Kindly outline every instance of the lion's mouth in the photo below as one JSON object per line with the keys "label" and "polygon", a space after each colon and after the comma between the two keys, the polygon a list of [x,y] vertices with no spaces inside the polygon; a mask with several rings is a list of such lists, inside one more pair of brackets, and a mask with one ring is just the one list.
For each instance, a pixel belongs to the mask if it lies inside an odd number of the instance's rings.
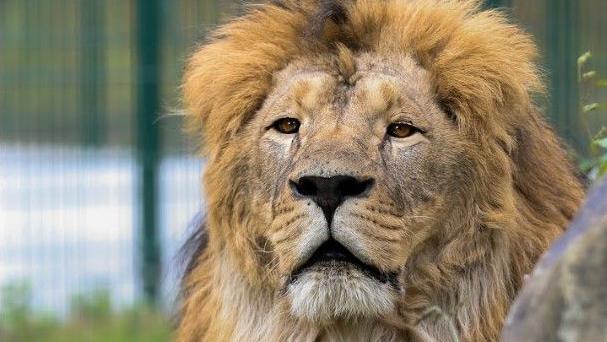
{"label": "lion's mouth", "polygon": [[320,271],[324,271],[329,272],[341,269],[346,269],[349,267],[357,269],[366,275],[377,280],[382,283],[387,283],[397,287],[397,274],[392,272],[387,273],[381,271],[376,267],[363,262],[353,254],[344,246],[334,239],[331,238],[325,242],[312,254],[310,258],[295,270],[291,275],[290,282],[295,282],[301,274],[314,269]]}

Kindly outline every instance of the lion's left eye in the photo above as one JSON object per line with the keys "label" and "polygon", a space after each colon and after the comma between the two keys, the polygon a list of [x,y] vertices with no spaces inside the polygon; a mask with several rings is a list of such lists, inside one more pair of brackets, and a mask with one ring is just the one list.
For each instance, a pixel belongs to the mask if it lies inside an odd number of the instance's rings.
{"label": "lion's left eye", "polygon": [[397,122],[389,125],[387,129],[387,134],[393,137],[398,138],[405,138],[411,136],[417,132],[419,132],[419,130],[413,126],[407,123],[401,122]]}
{"label": "lion's left eye", "polygon": [[300,121],[294,118],[290,118],[286,117],[288,118],[282,118],[276,121],[272,124],[272,128],[273,128],[281,133],[286,134],[293,134],[298,132],[300,125]]}

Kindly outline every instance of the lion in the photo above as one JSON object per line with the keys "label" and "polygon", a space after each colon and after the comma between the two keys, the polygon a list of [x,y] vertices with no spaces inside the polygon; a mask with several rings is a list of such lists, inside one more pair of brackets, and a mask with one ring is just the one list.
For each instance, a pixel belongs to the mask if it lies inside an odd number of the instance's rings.
{"label": "lion", "polygon": [[562,233],[579,206],[584,191],[577,174],[536,103],[544,93],[544,84],[536,63],[538,54],[533,39],[496,10],[484,10],[479,0],[284,0],[252,5],[239,17],[219,28],[210,39],[194,52],[184,72],[183,99],[190,128],[197,133],[207,162],[204,178],[207,208],[205,231],[198,231],[199,241],[183,280],[182,301],[176,339],[182,341],[496,341],[511,302],[541,253]]}

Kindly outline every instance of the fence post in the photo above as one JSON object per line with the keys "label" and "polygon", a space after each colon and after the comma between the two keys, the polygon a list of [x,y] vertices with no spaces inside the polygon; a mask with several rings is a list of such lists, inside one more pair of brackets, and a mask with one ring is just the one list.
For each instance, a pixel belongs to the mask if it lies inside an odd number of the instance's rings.
{"label": "fence post", "polygon": [[157,305],[161,267],[158,221],[157,192],[158,188],[159,140],[159,129],[155,122],[160,109],[160,31],[160,0],[137,0],[137,55],[136,59],[137,75],[137,117],[136,123],[139,175],[138,173],[140,204],[138,233],[139,231],[141,258],[139,262],[145,298],[150,305]]}
{"label": "fence post", "polygon": [[502,7],[508,7],[512,5],[512,0],[486,0],[486,6],[491,8]]}
{"label": "fence post", "polygon": [[100,1],[83,1],[80,6],[81,15],[80,30],[81,34],[80,38],[81,50],[80,69],[81,81],[81,108],[83,115],[81,137],[81,141],[87,146],[97,147],[102,144],[105,136],[105,85],[105,62],[104,57],[105,41],[104,33],[105,25],[104,16],[105,4]]}
{"label": "fence post", "polygon": [[546,59],[550,74],[550,113],[559,135],[565,138],[578,151],[587,151],[588,145],[583,143],[583,135],[579,123],[579,101],[576,66],[578,56],[580,52],[579,39],[579,6],[578,1],[562,0],[552,0],[546,1],[547,25],[547,50]]}

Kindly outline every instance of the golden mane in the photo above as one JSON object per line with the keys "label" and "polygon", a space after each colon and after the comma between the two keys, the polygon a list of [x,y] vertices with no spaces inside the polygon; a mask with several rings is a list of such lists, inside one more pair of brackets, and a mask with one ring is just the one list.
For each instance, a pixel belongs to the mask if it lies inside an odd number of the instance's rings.
{"label": "golden mane", "polygon": [[[415,290],[403,298],[401,317],[405,325],[414,323],[425,310],[435,304],[458,305],[454,319],[464,341],[496,340],[509,306],[527,273],[552,240],[562,232],[577,210],[583,191],[559,142],[534,105],[533,99],[544,92],[543,84],[536,64],[537,50],[531,38],[497,10],[481,10],[481,2],[476,0],[353,0],[349,1],[283,0],[260,5],[251,5],[246,14],[219,28],[210,40],[197,49],[187,64],[183,83],[184,103],[189,116],[189,128],[200,136],[210,164],[205,181],[209,207],[209,244],[184,280],[184,300],[178,336],[179,341],[233,339],[237,323],[224,319],[220,324],[212,323],[213,317],[222,314],[222,298],[214,293],[218,282],[216,273],[224,263],[221,251],[225,246],[220,226],[246,219],[246,211],[236,188],[241,170],[235,170],[240,155],[229,148],[230,142],[252,118],[272,88],[276,74],[296,58],[326,54],[340,55],[340,45],[355,51],[370,51],[382,56],[409,55],[430,74],[437,101],[453,116],[474,160],[476,178],[470,180],[471,196],[467,201],[474,204],[474,212],[461,214],[470,223],[468,228],[440,241],[440,249],[414,259],[416,271],[410,277],[417,282]],[[240,306],[243,313],[252,315],[266,306],[244,308],[244,301]],[[255,260],[247,260],[247,272],[255,273]],[[242,294],[235,293],[233,300],[238,301]]]}

